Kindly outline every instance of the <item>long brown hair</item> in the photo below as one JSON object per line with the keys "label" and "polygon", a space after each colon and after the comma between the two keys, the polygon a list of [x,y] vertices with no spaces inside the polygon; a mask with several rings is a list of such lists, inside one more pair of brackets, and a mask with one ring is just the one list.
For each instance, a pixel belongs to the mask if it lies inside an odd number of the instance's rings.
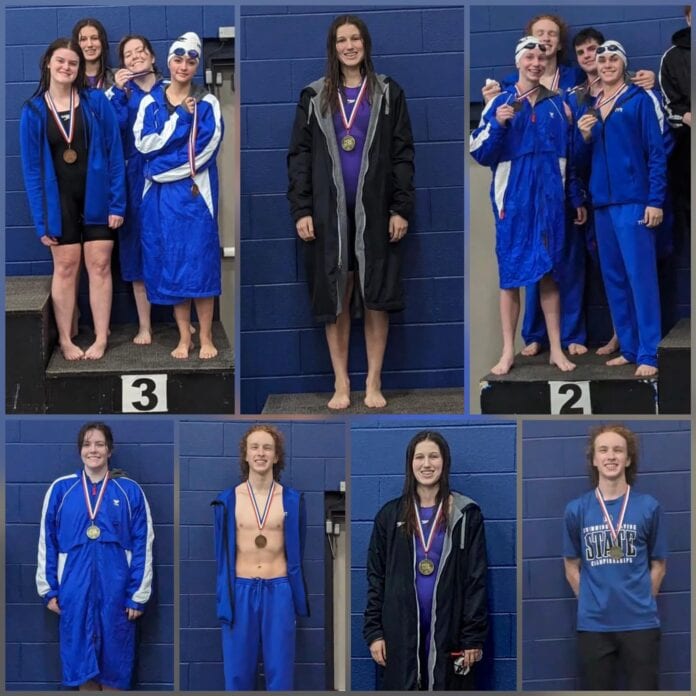
{"label": "long brown hair", "polygon": [[50,72],[48,64],[56,50],[63,49],[68,49],[77,54],[79,61],[77,75],[73,84],[76,89],[80,90],[86,88],[85,71],[85,62],[83,54],[78,44],[71,38],[62,37],[54,40],[49,46],[43,55],[39,63],[40,69],[40,80],[37,88],[32,97],[41,95],[49,89],[50,83]]}
{"label": "long brown hair", "polygon": [[89,26],[93,27],[97,30],[98,36],[101,46],[101,54],[99,60],[99,67],[97,75],[97,81],[105,81],[109,57],[109,47],[107,34],[105,29],[101,22],[93,18],[84,18],[75,24],[72,31],[72,37],[75,43],[79,46],[79,39],[80,31],[85,27]]}
{"label": "long brown hair", "polygon": [[280,430],[274,426],[269,424],[255,424],[247,430],[240,441],[240,465],[242,480],[246,481],[249,477],[250,466],[246,460],[247,452],[247,441],[250,435],[258,431],[264,432],[268,434],[273,438],[275,447],[275,453],[277,460],[273,467],[273,477],[275,481],[279,481],[281,472],[285,466],[284,437]]}
{"label": "long brown hair", "polygon": [[336,48],[336,40],[338,29],[345,25],[352,25],[357,28],[362,38],[364,54],[363,61],[360,67],[361,73],[367,82],[366,93],[367,99],[371,102],[377,83],[376,76],[371,56],[372,43],[370,34],[366,23],[360,18],[354,15],[347,14],[336,17],[330,26],[327,37],[327,59],[325,75],[325,83],[321,99],[321,110],[324,115],[329,107],[333,114],[339,109],[338,90],[343,88],[343,83],[341,67]]}
{"label": "long brown hair", "polygon": [[416,434],[408,444],[406,452],[404,489],[402,493],[405,505],[405,532],[409,535],[416,534],[418,529],[417,514],[412,503],[414,499],[418,505],[420,501],[417,490],[417,483],[413,470],[413,461],[417,445],[425,441],[430,441],[438,446],[443,460],[438,492],[436,498],[436,506],[443,502],[442,515],[438,524],[447,526],[450,493],[449,476],[451,465],[451,457],[449,445],[444,437],[437,431],[424,430]]}
{"label": "long brown hair", "polygon": [[595,427],[590,430],[586,452],[590,477],[594,488],[599,484],[599,473],[597,469],[593,464],[595,451],[595,443],[597,438],[602,434],[609,432],[615,433],[622,437],[626,442],[627,450],[627,455],[630,461],[630,465],[625,470],[626,483],[632,486],[637,475],[639,455],[638,448],[638,438],[636,434],[624,425],[620,424],[604,424]]}

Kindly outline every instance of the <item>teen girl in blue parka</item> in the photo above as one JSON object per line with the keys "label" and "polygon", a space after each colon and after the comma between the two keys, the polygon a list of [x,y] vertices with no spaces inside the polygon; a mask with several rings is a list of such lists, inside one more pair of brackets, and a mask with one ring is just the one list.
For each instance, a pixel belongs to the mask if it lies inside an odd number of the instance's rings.
{"label": "teen girl in blue parka", "polygon": [[141,101],[149,94],[160,92],[164,87],[162,78],[155,65],[155,55],[151,44],[147,38],[141,35],[128,35],[122,39],[119,45],[119,54],[122,67],[114,74],[114,85],[106,92],[116,113],[121,131],[126,165],[128,200],[128,214],[119,233],[119,256],[122,279],[132,283],[139,323],[139,329],[132,342],[141,345],[150,344],[152,339],[150,304],[147,298],[143,276],[140,206],[145,185],[144,172],[144,159],[136,147],[133,129]]}
{"label": "teen girl in blue parka", "polygon": [[[41,60],[41,79],[36,94],[23,105],[20,120],[20,141],[24,182],[37,235],[42,243],[51,249],[54,266],[51,291],[61,351],[67,360],[101,358],[106,350],[112,295],[110,261],[115,231],[122,223],[126,205],[124,163],[117,121],[108,101],[100,91],[85,88],[84,59],[79,48],[71,39],[61,38],[51,44]],[[95,342],[85,351],[74,344],[77,289],[83,249],[90,287],[90,305],[94,324]]]}
{"label": "teen girl in blue parka", "polygon": [[623,45],[611,39],[597,49],[597,59],[603,92],[592,113],[587,113],[577,121],[583,138],[592,148],[590,191],[595,211],[595,226],[603,277],[613,321],[620,344],[621,356],[608,361],[609,366],[637,363],[636,376],[654,376],[657,371],[657,346],[661,337],[659,291],[657,279],[655,229],[663,223],[666,194],[666,153],[661,124],[664,119],[660,103],[654,94],[624,81],[627,59]]}

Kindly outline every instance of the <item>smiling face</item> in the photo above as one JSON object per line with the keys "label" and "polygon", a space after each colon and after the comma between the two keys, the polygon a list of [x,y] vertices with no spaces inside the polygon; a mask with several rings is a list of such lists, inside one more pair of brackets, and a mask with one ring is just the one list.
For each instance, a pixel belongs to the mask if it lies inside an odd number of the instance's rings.
{"label": "smiling face", "polygon": [[623,80],[625,69],[625,65],[621,57],[618,53],[608,51],[596,57],[597,69],[602,82],[606,86],[612,86],[616,85]]}
{"label": "smiling face", "polygon": [[91,25],[86,25],[79,30],[78,41],[87,62],[96,62],[102,56],[103,47],[99,36],[99,32],[97,28]]}
{"label": "smiling face", "polygon": [[261,430],[257,430],[248,435],[246,443],[246,461],[249,466],[250,471],[264,477],[272,473],[273,467],[278,461],[278,456],[276,451],[275,440],[271,434]]}
{"label": "smiling face", "polygon": [[122,58],[124,67],[134,73],[142,72],[148,70],[152,70],[154,63],[154,57],[144,45],[141,39],[136,38],[128,41],[123,45]]}
{"label": "smiling face", "polygon": [[589,39],[588,41],[575,47],[576,57],[578,64],[583,71],[588,74],[596,72],[597,67],[595,53],[599,43],[594,39]]}
{"label": "smiling face", "polygon": [[181,85],[187,84],[191,82],[197,70],[198,64],[198,60],[185,56],[179,56],[173,55],[169,61],[169,67],[171,75],[171,80]]}
{"label": "smiling face", "polygon": [[73,50],[66,48],[58,48],[52,54],[47,64],[50,77],[50,83],[55,84],[69,85],[74,82],[77,76],[80,63],[80,56]]}
{"label": "smiling face", "polygon": [[538,83],[543,75],[547,64],[547,57],[546,53],[538,48],[532,48],[524,51],[519,60],[519,68],[520,78],[524,77],[528,81],[534,84]]}
{"label": "smiling face", "polygon": [[438,486],[442,474],[443,466],[443,458],[439,446],[434,442],[430,440],[423,440],[416,445],[412,461],[412,467],[414,476],[418,485],[428,487]]}
{"label": "smiling face", "polygon": [[556,55],[560,48],[560,28],[555,22],[548,18],[543,18],[536,21],[531,28],[531,35],[537,38],[546,48],[547,55],[552,56]]}
{"label": "smiling face", "polygon": [[365,54],[363,40],[359,29],[354,24],[345,24],[337,28],[336,37],[336,53],[341,66],[353,68],[360,67],[364,59]]}
{"label": "smiling face", "polygon": [[80,450],[81,458],[87,472],[99,473],[107,468],[109,459],[111,455],[111,451],[108,446],[107,439],[101,430],[95,428],[87,430],[83,438]]}
{"label": "smiling face", "polygon": [[613,482],[620,481],[626,482],[626,469],[630,466],[631,462],[628,452],[628,447],[626,439],[616,432],[609,431],[599,434],[594,441],[594,452],[592,464],[596,469],[598,474],[600,483],[604,480]]}

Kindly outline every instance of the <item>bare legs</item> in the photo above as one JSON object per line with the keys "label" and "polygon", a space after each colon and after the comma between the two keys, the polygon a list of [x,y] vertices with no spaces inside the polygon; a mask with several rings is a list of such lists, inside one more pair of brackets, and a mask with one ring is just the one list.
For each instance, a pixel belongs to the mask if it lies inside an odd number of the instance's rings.
{"label": "bare legs", "polygon": [[551,276],[547,275],[539,281],[540,293],[540,301],[545,320],[550,347],[550,363],[555,365],[562,371],[572,371],[576,365],[570,361],[562,351],[560,339],[560,297],[557,285]]}
{"label": "bare legs", "polygon": [[80,244],[72,244],[60,246],[51,246],[54,268],[51,285],[51,293],[58,334],[59,345],[65,360],[76,360],[84,358],[84,351],[72,342],[73,332],[73,320],[75,315],[77,290],[82,250]]}
{"label": "bare legs", "polygon": [[509,289],[501,289],[500,294],[500,312],[503,341],[503,350],[499,360],[490,371],[494,374],[500,375],[507,374],[514,364],[514,341],[520,310],[520,295],[518,287]]}
{"label": "bare legs", "polygon": [[389,321],[388,314],[383,311],[365,309],[364,327],[368,368],[366,380],[366,394],[364,400],[364,404],[370,408],[381,408],[387,405],[381,390],[381,374],[389,327]]}
{"label": "bare legs", "polygon": [[137,280],[133,282],[133,292],[138,316],[139,328],[137,333],[133,340],[134,343],[140,345],[147,345],[151,344],[152,339],[150,302],[147,297],[144,281]]}
{"label": "bare legs", "polygon": [[[212,325],[214,309],[214,296],[204,298],[194,298],[195,305],[200,327],[200,338],[201,346],[199,352],[199,359],[210,359],[215,357],[218,353],[212,338]],[[185,359],[189,357],[189,352],[193,345],[191,337],[191,300],[187,300],[174,306],[174,315],[179,333],[179,343],[171,353],[172,357],[179,359]]]}
{"label": "bare legs", "polygon": [[105,240],[96,240],[84,243],[84,255],[89,281],[89,297],[93,320],[95,336],[95,341],[84,353],[85,359],[102,359],[107,346],[112,299],[111,255],[114,242]]}

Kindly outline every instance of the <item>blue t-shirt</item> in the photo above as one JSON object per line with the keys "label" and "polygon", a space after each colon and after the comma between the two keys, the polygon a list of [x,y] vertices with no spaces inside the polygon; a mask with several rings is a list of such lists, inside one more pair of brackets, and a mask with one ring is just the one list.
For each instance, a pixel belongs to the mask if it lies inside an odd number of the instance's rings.
{"label": "blue t-shirt", "polygon": [[[667,558],[666,530],[661,506],[652,496],[631,490],[628,503],[618,540],[624,554],[621,559],[612,559],[608,551],[612,543],[611,534],[593,490],[569,502],[565,511],[563,553],[566,558],[581,558],[580,587],[578,599],[577,630],[603,632],[639,630],[660,627],[656,603],[651,590],[650,561]],[[623,496],[614,500],[604,501],[613,525],[617,524],[624,498]]]}

